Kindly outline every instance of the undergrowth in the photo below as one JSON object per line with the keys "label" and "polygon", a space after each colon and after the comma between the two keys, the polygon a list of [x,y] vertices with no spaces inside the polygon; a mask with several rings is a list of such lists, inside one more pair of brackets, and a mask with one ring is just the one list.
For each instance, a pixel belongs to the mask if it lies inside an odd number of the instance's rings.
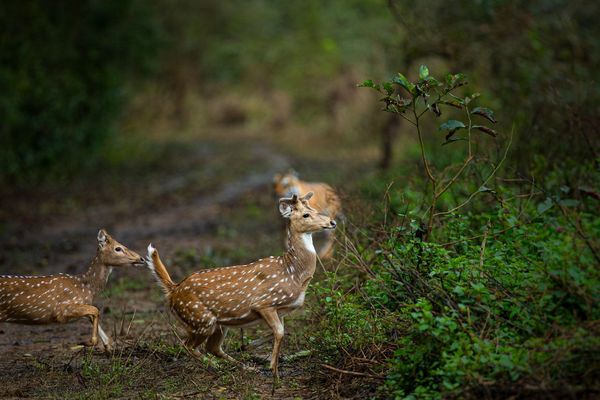
{"label": "undergrowth", "polygon": [[[543,185],[530,178],[507,179],[496,176],[500,162],[469,154],[469,165],[460,177],[452,181],[446,197],[422,190],[437,172],[449,170],[462,164],[433,165],[430,160],[443,150],[427,150],[421,142],[423,169],[434,171],[403,171],[403,175],[412,177],[402,188],[393,190],[385,178],[360,183],[364,193],[386,193],[384,208],[359,227],[348,227],[349,236],[340,237],[341,248],[335,271],[315,287],[320,302],[313,312],[322,325],[323,333],[313,344],[322,351],[322,363],[336,368],[340,372],[327,377],[345,380],[350,388],[356,385],[356,377],[371,381],[372,397],[406,399],[537,397],[592,397],[600,392],[600,311],[598,304],[600,297],[600,217],[597,212],[598,198],[560,181],[564,171],[547,174]],[[589,184],[598,184],[598,163],[586,166]],[[424,93],[413,92],[412,100],[432,109]],[[387,102],[391,96],[400,103],[391,84],[383,85]],[[482,169],[493,172],[478,189],[473,183],[482,180]],[[395,83],[406,89],[418,87],[409,83],[403,77]],[[506,167],[502,172],[518,174]],[[341,395],[352,396],[351,389]]]}
{"label": "undergrowth", "polygon": [[[573,393],[598,390],[600,358],[600,331],[598,302],[600,293],[600,274],[597,260],[583,238],[578,236],[558,207],[539,212],[545,205],[541,202],[516,215],[499,204],[490,211],[453,216],[439,231],[440,242],[425,242],[415,238],[416,230],[400,218],[387,228],[386,236],[366,243],[356,256],[361,257],[361,279],[341,288],[340,281],[345,281],[343,268],[316,287],[320,303],[316,313],[323,315],[324,333],[318,343],[319,348],[328,350],[323,361],[351,368],[358,366],[349,354],[363,354],[374,360],[386,360],[369,366],[370,372],[387,377],[378,394],[382,397],[407,398],[434,398],[460,396],[478,397],[486,394],[490,397],[541,392]],[[581,212],[577,217],[591,238],[600,238],[600,217]],[[530,215],[528,223],[521,222]]]}

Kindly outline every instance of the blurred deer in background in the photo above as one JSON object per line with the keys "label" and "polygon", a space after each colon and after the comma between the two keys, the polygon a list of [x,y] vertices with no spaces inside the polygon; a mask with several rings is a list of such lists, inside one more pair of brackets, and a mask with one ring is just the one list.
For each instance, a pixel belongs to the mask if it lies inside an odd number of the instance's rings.
{"label": "blurred deer in background", "polygon": [[145,261],[141,256],[127,248],[115,240],[104,230],[100,230],[97,235],[98,247],[96,255],[85,273],[78,275],[61,274],[44,276],[0,276],[0,322],[5,322],[31,325],[36,324],[67,323],[83,317],[89,318],[93,326],[91,340],[85,344],[89,346],[95,346],[98,341],[98,335],[107,350],[111,348],[110,340],[100,326],[99,321],[99,310],[92,304],[94,296],[103,290],[113,267],[136,266],[145,266]]}
{"label": "blurred deer in background", "polygon": [[[325,183],[317,182],[307,182],[301,181],[295,171],[291,170],[284,174],[276,174],[273,179],[273,186],[276,196],[281,197],[289,197],[295,194],[306,193],[310,192],[314,193],[310,201],[310,206],[320,213],[334,219],[343,216],[340,198],[332,187]],[[335,237],[333,231],[324,231],[325,242],[320,248],[318,252],[319,258],[323,260],[330,258],[333,253],[333,248]]]}
{"label": "blurred deer in background", "polygon": [[228,327],[246,327],[263,320],[272,329],[274,341],[270,364],[274,377],[278,379],[278,358],[284,331],[284,327],[280,317],[303,305],[306,289],[316,269],[316,254],[312,241],[312,233],[321,231],[334,229],[337,223],[329,217],[319,213],[307,203],[313,193],[308,193],[303,198],[295,194],[290,198],[279,199],[279,209],[282,216],[288,220],[288,249],[283,256],[266,258],[244,265],[204,270],[192,274],[177,284],[172,281],[156,250],[150,245],[148,249],[148,266],[152,271],[165,292],[171,310],[187,328],[189,334],[184,344],[195,354],[197,348],[206,341],[206,350],[213,355],[233,361],[235,360],[223,352],[221,346]]}

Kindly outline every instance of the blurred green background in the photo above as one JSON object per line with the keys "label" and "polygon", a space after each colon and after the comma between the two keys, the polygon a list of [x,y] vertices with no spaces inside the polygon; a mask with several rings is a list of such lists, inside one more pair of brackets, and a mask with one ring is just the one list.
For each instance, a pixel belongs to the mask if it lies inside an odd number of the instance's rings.
{"label": "blurred green background", "polygon": [[514,125],[517,138],[510,155],[522,170],[575,167],[584,160],[594,160],[598,154],[598,86],[595,76],[600,54],[597,2],[548,0],[542,1],[491,0],[448,2],[438,1],[421,2],[372,0],[350,1],[190,1],[36,1],[5,1],[0,11],[0,87],[3,91],[0,100],[0,168],[3,179],[22,184],[63,178],[110,163],[121,163],[123,143],[139,143],[148,138],[206,134],[223,124],[240,125],[268,139],[284,136],[294,127],[311,127],[299,132],[309,140],[377,147],[385,124],[376,112],[375,98],[356,89],[354,85],[368,78],[386,78],[398,71],[414,71],[421,62],[438,72],[466,72],[472,85],[493,105],[508,131]]}

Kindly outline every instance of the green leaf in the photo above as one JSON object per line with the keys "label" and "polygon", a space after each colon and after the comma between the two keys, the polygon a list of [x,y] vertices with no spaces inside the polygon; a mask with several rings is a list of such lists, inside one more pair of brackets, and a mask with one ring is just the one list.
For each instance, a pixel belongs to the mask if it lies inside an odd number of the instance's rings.
{"label": "green leaf", "polygon": [[442,146],[444,146],[450,144],[454,142],[461,141],[467,141],[467,139],[465,138],[448,138],[443,144],[442,142]]}
{"label": "green leaf", "polygon": [[438,80],[431,76],[428,76],[425,80],[429,86],[433,87],[434,86],[440,86],[442,85]]}
{"label": "green leaf", "polygon": [[466,127],[463,122],[456,120],[448,120],[439,126],[439,130],[452,131],[454,131]]}
{"label": "green leaf", "polygon": [[368,80],[366,80],[362,83],[357,86],[359,87],[372,88],[376,90],[380,90],[380,85],[376,84],[370,79]]}
{"label": "green leaf", "polygon": [[494,112],[490,109],[485,107],[475,107],[471,112],[471,114],[475,115],[479,115],[487,119],[492,123],[496,123],[497,121],[495,118]]}
{"label": "green leaf", "polygon": [[546,198],[544,202],[539,203],[537,206],[537,210],[538,214],[542,214],[543,213],[552,207],[553,205],[552,199],[548,197],[549,198]]}
{"label": "green leaf", "polygon": [[461,73],[460,73],[458,74],[448,74],[446,77],[446,83],[448,87],[452,89],[463,85],[467,83],[465,81],[464,83],[465,75]]}
{"label": "green leaf", "polygon": [[412,94],[414,94],[415,90],[415,85],[408,81],[408,80],[403,74],[399,73],[391,80],[395,83],[401,86],[411,93]]}
{"label": "green leaf", "polygon": [[446,141],[448,141],[454,134],[457,130],[465,128],[465,126],[463,122],[455,120],[449,120],[439,126],[439,130],[448,131],[448,133],[445,137]]}
{"label": "green leaf", "polygon": [[578,200],[574,199],[563,199],[559,201],[559,204],[564,207],[576,207],[578,206],[580,202]]}
{"label": "green leaf", "polygon": [[424,79],[426,79],[429,75],[429,70],[427,66],[423,65],[421,65],[419,69],[419,78],[423,80]]}
{"label": "green leaf", "polygon": [[390,82],[387,82],[383,83],[383,88],[386,92],[389,95],[393,94],[394,90],[394,89],[391,83]]}
{"label": "green leaf", "polygon": [[495,137],[497,136],[497,132],[494,130],[488,127],[479,125],[473,125],[473,129],[474,128],[487,134],[493,137]]}
{"label": "green leaf", "polygon": [[447,105],[458,109],[462,109],[462,105],[457,101],[451,101],[441,100],[437,103]]}

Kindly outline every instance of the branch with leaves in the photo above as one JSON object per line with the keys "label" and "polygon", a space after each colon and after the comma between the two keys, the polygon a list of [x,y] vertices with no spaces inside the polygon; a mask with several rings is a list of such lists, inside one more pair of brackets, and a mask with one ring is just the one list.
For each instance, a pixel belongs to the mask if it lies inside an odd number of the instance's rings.
{"label": "branch with leaves", "polygon": [[[495,138],[498,133],[488,125],[473,123],[474,117],[480,117],[493,125],[497,122],[493,111],[489,108],[478,106],[471,108],[473,102],[480,96],[479,92],[464,96],[457,95],[457,89],[468,84],[464,74],[448,74],[443,82],[430,75],[428,67],[422,64],[419,69],[419,79],[415,82],[410,82],[403,74],[399,73],[388,82],[376,83],[371,80],[364,81],[359,87],[372,88],[384,96],[380,100],[384,105],[384,111],[397,114],[415,128],[417,133],[423,166],[426,176],[431,186],[431,194],[430,203],[426,213],[428,235],[433,231],[434,217],[446,214],[445,212],[436,212],[437,200],[452,187],[474,159],[472,135],[475,130]],[[436,175],[427,156],[423,138],[421,119],[429,112],[440,118],[444,107],[450,107],[464,111],[464,120],[449,119],[439,125],[438,130],[446,133],[443,146],[456,142],[463,141],[467,142],[467,154],[456,173],[446,181],[442,182],[443,174]],[[467,134],[463,137],[458,137],[457,133],[463,131]],[[493,174],[498,170],[494,169]]]}

